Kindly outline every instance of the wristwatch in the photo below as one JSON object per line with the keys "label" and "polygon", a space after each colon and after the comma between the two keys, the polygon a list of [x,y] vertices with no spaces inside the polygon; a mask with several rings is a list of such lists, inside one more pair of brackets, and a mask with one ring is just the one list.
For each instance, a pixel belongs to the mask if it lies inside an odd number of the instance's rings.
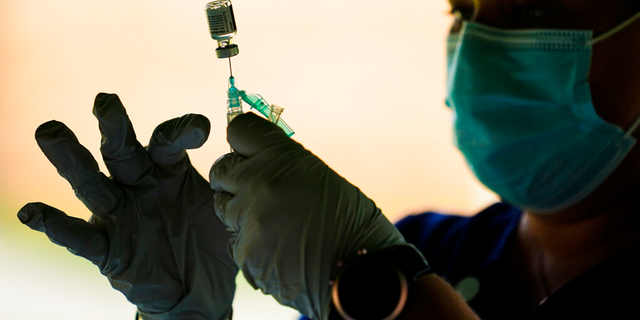
{"label": "wristwatch", "polygon": [[391,320],[396,318],[402,311],[406,303],[410,287],[418,277],[431,271],[426,261],[420,252],[413,245],[393,245],[371,253],[364,249],[358,250],[356,257],[348,261],[340,262],[338,271],[330,283],[332,287],[332,302],[329,320]]}

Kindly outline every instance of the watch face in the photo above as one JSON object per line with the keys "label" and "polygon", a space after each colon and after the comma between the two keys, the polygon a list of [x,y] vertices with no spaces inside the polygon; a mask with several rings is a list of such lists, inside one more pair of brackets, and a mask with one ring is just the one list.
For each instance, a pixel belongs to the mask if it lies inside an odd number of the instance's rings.
{"label": "watch face", "polygon": [[357,260],[347,265],[335,281],[332,290],[332,298],[336,311],[346,320],[352,319],[356,320],[393,319],[399,315],[406,302],[408,291],[408,285],[404,275],[397,267],[383,260],[373,258]]}

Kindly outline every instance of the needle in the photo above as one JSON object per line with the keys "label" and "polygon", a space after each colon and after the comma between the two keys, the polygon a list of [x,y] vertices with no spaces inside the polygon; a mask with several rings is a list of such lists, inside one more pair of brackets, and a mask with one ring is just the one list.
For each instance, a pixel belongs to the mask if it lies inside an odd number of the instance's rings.
{"label": "needle", "polygon": [[230,56],[229,58],[229,64],[230,72],[230,76],[233,77],[232,71],[231,58]]}

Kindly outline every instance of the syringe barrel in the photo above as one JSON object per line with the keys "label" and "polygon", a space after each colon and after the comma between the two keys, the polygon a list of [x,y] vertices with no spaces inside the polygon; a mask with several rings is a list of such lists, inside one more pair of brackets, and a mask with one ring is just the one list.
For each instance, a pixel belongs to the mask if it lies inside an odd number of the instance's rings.
{"label": "syringe barrel", "polygon": [[227,91],[227,123],[229,123],[238,115],[243,114],[242,103],[240,95],[240,91],[235,87],[235,81],[234,77],[229,77],[229,87]]}
{"label": "syringe barrel", "polygon": [[229,108],[227,112],[227,124],[228,124],[237,116],[243,114],[243,111],[241,107],[239,108]]}

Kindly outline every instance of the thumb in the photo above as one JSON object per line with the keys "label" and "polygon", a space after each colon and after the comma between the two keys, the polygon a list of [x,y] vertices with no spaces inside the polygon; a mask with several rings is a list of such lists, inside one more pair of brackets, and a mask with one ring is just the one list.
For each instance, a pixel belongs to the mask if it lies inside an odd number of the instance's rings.
{"label": "thumb", "polygon": [[106,256],[108,249],[108,240],[105,234],[90,224],[83,220],[78,218],[68,216],[63,212],[57,209],[42,203],[29,203],[20,209],[18,213],[18,217],[21,222],[34,230],[45,233],[50,240],[54,243],[65,247],[72,253],[85,258],[97,265],[100,265]]}
{"label": "thumb", "polygon": [[157,127],[153,133],[148,147],[148,151],[154,163],[161,165],[174,165],[187,157],[186,149],[193,149],[198,148],[204,144],[208,138],[210,131],[210,122],[205,116],[196,114],[188,114],[179,118],[175,118],[164,122]]}

